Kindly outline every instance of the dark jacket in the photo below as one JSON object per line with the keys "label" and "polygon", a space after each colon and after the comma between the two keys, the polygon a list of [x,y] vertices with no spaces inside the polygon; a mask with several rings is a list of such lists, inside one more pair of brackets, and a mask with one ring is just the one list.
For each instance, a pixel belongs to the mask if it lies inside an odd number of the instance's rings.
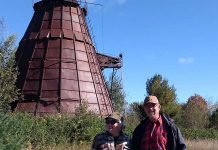
{"label": "dark jacket", "polygon": [[[172,120],[163,114],[160,115],[162,116],[164,125],[166,125],[167,135],[167,150],[186,150],[186,146],[180,130],[179,129]],[[146,120],[145,120],[141,122],[135,129],[132,136],[132,150],[141,150],[141,141],[143,137],[145,134],[145,124]]]}
{"label": "dark jacket", "polygon": [[[101,145],[107,145],[108,148],[105,148],[105,149],[110,150],[115,150],[115,141],[113,135],[108,132],[102,132],[104,133],[97,134],[94,139],[93,141],[91,150],[104,150],[104,149],[104,148],[100,148]],[[130,139],[126,134],[122,133],[121,133],[119,137],[117,137],[116,145],[122,144],[124,146],[124,150],[130,150]]]}

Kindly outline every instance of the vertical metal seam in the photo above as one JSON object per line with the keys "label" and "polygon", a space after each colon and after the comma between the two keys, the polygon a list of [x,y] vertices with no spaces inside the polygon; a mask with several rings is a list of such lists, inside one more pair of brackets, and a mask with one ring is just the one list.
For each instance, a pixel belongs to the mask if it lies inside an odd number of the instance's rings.
{"label": "vertical metal seam", "polygon": [[[62,72],[61,74],[62,68],[62,51],[63,39],[63,35],[61,34],[60,43],[59,42],[60,46],[59,61],[59,85],[58,96],[59,94],[58,99],[58,112],[61,113],[61,100],[62,94],[61,96],[62,86]],[[60,28],[60,30],[62,34],[63,28],[63,13],[64,9],[63,7],[65,6],[61,6],[61,13],[60,11],[61,15],[60,22],[61,23]]]}
{"label": "vertical metal seam", "polygon": [[[78,86],[79,100],[79,107],[82,107],[82,103],[81,92],[80,84],[79,73],[77,59],[77,54],[76,53],[77,49],[76,51],[76,46],[75,42],[76,40],[74,32],[73,28],[74,29],[72,20],[72,16],[71,12],[72,8],[71,9],[72,5],[70,8],[71,22],[72,29],[73,33],[73,37],[74,49],[75,58],[76,66],[77,76]],[[78,9],[76,6],[77,14],[78,16]]]}
{"label": "vertical metal seam", "polygon": [[[40,73],[41,78],[41,82],[39,82],[40,86],[39,84],[40,88],[39,86],[40,94],[39,92],[38,100],[36,104],[36,115],[38,112],[38,106],[40,102],[41,98],[41,95],[40,95],[42,92],[41,93],[42,89],[44,76],[44,68],[45,64],[44,66],[45,61],[44,61],[45,59],[46,48],[47,49],[46,47],[48,47],[48,39],[47,41],[47,45],[45,44],[46,42],[44,41],[43,40],[44,55],[42,59],[41,57],[40,65],[42,65],[43,69]],[[46,12],[45,10],[43,16],[41,26],[39,30],[39,32],[36,43],[39,41],[37,40],[41,40],[39,38],[40,32],[42,28],[45,15],[45,11]],[[34,51],[35,53],[35,49],[34,47]],[[44,9],[46,9],[45,7]],[[33,58],[32,56],[31,58]]]}
{"label": "vertical metal seam", "polygon": [[[43,83],[44,79],[45,65],[46,51],[47,53],[48,45],[48,39],[45,41],[43,41],[44,49],[44,53],[42,66],[43,68],[41,76],[41,81],[40,90],[40,94],[42,93],[42,89],[43,85],[44,81]],[[43,21],[41,25],[40,30],[41,31],[44,20],[46,10],[45,12],[44,10]],[[41,99],[41,95],[39,97],[40,101]],[[50,25],[51,27],[51,22]],[[37,106],[38,107],[38,103]],[[38,108],[36,109],[38,110]],[[40,113],[42,113],[41,111]]]}
{"label": "vertical metal seam", "polygon": [[[89,55],[91,59],[92,58],[94,62],[93,55],[91,52],[90,47],[89,48],[90,52],[87,52],[87,46],[85,43],[86,52],[88,59],[90,70],[90,71],[92,78],[93,81],[92,82],[94,85],[95,93],[98,105],[99,111],[101,117],[103,116],[102,114],[100,105],[98,95],[96,88],[96,84],[93,76],[95,76],[93,75],[97,73],[92,72],[91,65],[91,64],[89,60],[89,56],[88,58]],[[80,8],[81,16],[83,19],[83,26],[84,24],[85,28],[88,28],[86,24],[84,12],[83,14],[83,10],[82,12]],[[89,33],[88,32],[88,31],[85,32],[89,35],[85,35],[90,37],[88,38],[91,38]],[[83,36],[83,39],[84,37],[83,30],[82,32]],[[80,20],[79,18],[79,21],[81,24]],[[86,44],[86,40],[85,38],[85,42]],[[81,28],[81,25],[80,26]],[[82,27],[81,29],[82,30]],[[95,70],[96,72],[96,69]]]}

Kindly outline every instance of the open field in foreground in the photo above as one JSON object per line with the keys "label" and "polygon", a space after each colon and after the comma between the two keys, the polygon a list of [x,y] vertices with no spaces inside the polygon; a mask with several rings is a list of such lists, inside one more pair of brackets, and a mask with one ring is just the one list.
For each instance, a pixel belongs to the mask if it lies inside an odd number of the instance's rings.
{"label": "open field in foreground", "polygon": [[187,148],[189,150],[218,150],[218,140],[186,140]]}
{"label": "open field in foreground", "polygon": [[[186,140],[187,148],[187,150],[218,150],[218,140]],[[63,144],[65,145],[60,145],[52,147],[40,148],[36,150],[88,150],[90,149],[90,145],[86,144],[84,144],[79,146],[75,145],[71,145]],[[35,150],[37,149],[33,149],[30,145],[30,147],[26,149],[29,150]]]}

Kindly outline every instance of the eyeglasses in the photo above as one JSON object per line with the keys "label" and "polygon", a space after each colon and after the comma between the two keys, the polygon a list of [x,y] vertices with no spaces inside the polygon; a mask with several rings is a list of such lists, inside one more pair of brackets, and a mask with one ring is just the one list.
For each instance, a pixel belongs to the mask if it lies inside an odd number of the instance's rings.
{"label": "eyeglasses", "polygon": [[144,106],[147,108],[153,108],[157,106],[158,104],[153,103],[149,103]]}
{"label": "eyeglasses", "polygon": [[113,124],[117,123],[117,120],[113,119],[109,119],[111,120],[107,119],[106,122],[106,124],[110,124],[115,125]]}

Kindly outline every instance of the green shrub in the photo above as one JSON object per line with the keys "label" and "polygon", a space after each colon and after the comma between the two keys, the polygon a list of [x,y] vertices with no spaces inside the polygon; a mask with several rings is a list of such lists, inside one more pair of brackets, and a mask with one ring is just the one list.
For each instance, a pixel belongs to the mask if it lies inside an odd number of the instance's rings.
{"label": "green shrub", "polygon": [[103,129],[104,131],[104,120],[99,117],[96,116],[90,112],[87,112],[87,107],[84,105],[82,106],[76,110],[76,114],[74,118],[73,118],[71,123],[71,127],[70,137],[71,141],[78,142],[80,143],[84,141],[92,141],[96,133],[102,132]]}
{"label": "green shrub", "polygon": [[196,139],[218,139],[218,130],[212,129],[194,129],[188,128],[190,129],[184,128],[180,128],[183,135],[185,139],[191,139],[189,140]]}
{"label": "green shrub", "polygon": [[124,130],[126,134],[130,136],[131,137],[134,130],[136,126],[140,123],[140,119],[138,118],[137,114],[131,114],[127,116],[126,115],[124,122],[125,120],[125,130]]}
{"label": "green shrub", "polygon": [[44,118],[31,116],[27,114],[19,113],[14,114],[12,113],[5,114],[0,112],[0,124],[1,122],[0,131],[0,149],[3,150],[11,150],[9,149],[18,150],[26,147],[30,147],[38,149],[42,149],[46,147],[51,146],[59,145],[65,143],[72,143],[77,144],[86,143],[90,143],[96,134],[97,133],[102,131],[104,126],[102,119],[98,117],[91,113],[78,112],[75,117],[63,116],[52,116]]}
{"label": "green shrub", "polygon": [[0,125],[1,123],[0,130],[0,149],[3,150],[18,150],[26,146],[26,142],[29,136],[28,134],[29,132],[29,125],[31,124],[31,120],[29,123],[29,117],[25,115],[21,115],[19,114],[15,116],[11,114],[8,114],[0,113]]}
{"label": "green shrub", "polygon": [[[76,145],[89,145],[92,140],[97,133],[104,131],[104,119],[98,117],[91,113],[87,112],[85,108],[80,108],[74,117],[66,116],[51,116],[43,118],[41,117],[35,117],[28,114],[20,113],[0,113],[0,150],[18,150],[26,148],[31,149],[43,150],[49,147],[55,147],[59,145],[72,145],[73,148]],[[218,130],[212,129],[203,129],[205,130],[194,129],[180,128],[185,139],[218,139]],[[126,127],[125,132],[131,136],[134,129],[138,125],[139,121],[134,115],[130,115],[125,118]]]}

